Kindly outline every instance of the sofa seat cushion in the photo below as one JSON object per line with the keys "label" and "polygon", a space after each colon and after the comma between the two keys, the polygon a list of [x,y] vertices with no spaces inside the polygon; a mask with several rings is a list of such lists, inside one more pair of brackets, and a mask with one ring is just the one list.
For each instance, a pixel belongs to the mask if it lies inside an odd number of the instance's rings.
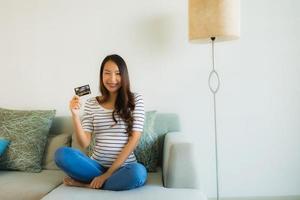
{"label": "sofa seat cushion", "polygon": [[207,198],[200,190],[194,189],[181,189],[167,188],[156,186],[155,187],[146,185],[144,187],[131,190],[123,191],[111,191],[99,190],[83,188],[70,187],[61,185],[50,193],[45,196],[42,200],[92,200],[96,199],[111,200],[170,200],[182,200],[186,199],[191,200],[207,200]]}
{"label": "sofa seat cushion", "polygon": [[11,200],[19,199],[26,200],[39,200],[49,192],[62,183],[62,180],[64,176],[63,172],[59,170],[43,170],[39,173],[35,173],[16,171],[0,171],[0,199]]}
{"label": "sofa seat cushion", "polygon": [[189,199],[202,200],[208,200],[199,190],[193,189],[175,189],[167,188],[163,187],[162,178],[162,174],[160,168],[159,168],[158,172],[148,173],[148,179],[146,185],[142,187],[136,189],[124,191],[115,191],[99,190],[86,188],[72,187],[61,185],[55,189],[45,196],[42,200],[75,200],[97,199],[118,200],[154,200],[164,200],[168,199],[177,200]]}

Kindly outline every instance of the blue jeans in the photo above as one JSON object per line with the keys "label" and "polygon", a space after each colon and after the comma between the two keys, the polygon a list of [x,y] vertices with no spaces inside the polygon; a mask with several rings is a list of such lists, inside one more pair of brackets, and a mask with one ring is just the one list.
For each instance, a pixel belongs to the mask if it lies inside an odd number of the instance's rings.
{"label": "blue jeans", "polygon": [[[55,161],[57,166],[61,169],[69,176],[75,180],[86,183],[90,183],[94,178],[106,172],[108,168],[104,167],[94,160],[90,158],[78,150],[70,147],[60,147],[55,153]],[[110,176],[104,183],[101,189],[118,191],[123,190],[127,190],[139,187],[145,184],[147,177],[147,173],[145,168],[142,164],[138,163],[131,163],[121,167]]]}

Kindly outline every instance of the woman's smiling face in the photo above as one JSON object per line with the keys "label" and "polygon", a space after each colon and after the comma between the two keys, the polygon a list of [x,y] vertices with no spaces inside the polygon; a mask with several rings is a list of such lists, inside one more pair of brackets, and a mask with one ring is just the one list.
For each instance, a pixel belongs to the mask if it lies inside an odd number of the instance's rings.
{"label": "woman's smiling face", "polygon": [[103,83],[106,89],[111,93],[116,93],[121,87],[121,75],[118,67],[116,63],[110,60],[105,63],[103,72],[102,76],[103,80]]}

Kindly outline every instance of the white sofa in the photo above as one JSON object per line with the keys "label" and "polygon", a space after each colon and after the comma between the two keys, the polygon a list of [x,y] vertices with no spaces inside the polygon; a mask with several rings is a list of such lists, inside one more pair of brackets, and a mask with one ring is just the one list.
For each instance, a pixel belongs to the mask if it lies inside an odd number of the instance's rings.
{"label": "white sofa", "polygon": [[[185,199],[198,200],[207,200],[207,197],[199,190],[199,180],[196,173],[195,156],[194,144],[184,139],[184,134],[179,131],[180,130],[178,117],[174,114],[159,113],[156,118],[155,125],[156,132],[165,133],[158,138],[163,141],[160,153],[160,162],[158,172],[148,173],[148,179],[146,185],[136,189],[125,191],[110,191],[64,186],[61,181],[65,174],[60,170],[49,168],[49,163],[53,165],[53,154],[56,148],[55,144],[59,143],[60,137],[71,140],[71,135],[73,131],[70,117],[56,117],[50,131],[50,135],[53,135],[51,142],[45,151],[44,168],[41,173],[33,173],[13,171],[0,171],[0,200],[15,199],[33,200],[37,199],[50,200],[77,200],[86,199],[129,200],[157,200],[164,199],[181,200]],[[76,148],[80,148],[73,139],[72,141],[64,141],[65,145],[68,144]],[[62,137],[67,135],[70,137]]]}

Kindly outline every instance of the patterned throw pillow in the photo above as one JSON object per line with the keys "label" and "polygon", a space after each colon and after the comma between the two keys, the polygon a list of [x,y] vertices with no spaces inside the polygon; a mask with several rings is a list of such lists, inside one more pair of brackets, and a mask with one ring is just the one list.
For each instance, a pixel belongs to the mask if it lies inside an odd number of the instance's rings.
{"label": "patterned throw pillow", "polygon": [[93,132],[91,136],[91,141],[89,145],[86,149],[87,150],[82,150],[87,153],[85,154],[90,157],[92,156],[94,147],[96,142],[95,134]]}
{"label": "patterned throw pillow", "polygon": [[142,134],[139,143],[134,152],[136,156],[138,162],[142,163],[146,168],[148,172],[156,172],[157,170],[158,161],[159,157],[159,151],[158,134],[154,132],[154,123],[156,115],[156,111],[147,111],[146,114],[143,133]]}
{"label": "patterned throw pillow", "polygon": [[18,170],[22,171],[35,172],[40,172],[42,168],[41,169],[41,164],[44,151],[47,140],[47,138],[52,121],[55,115],[55,110],[32,110],[32,111],[4,109],[0,108],[0,137],[5,137],[11,142],[9,147],[5,153],[1,156],[0,161],[0,169]]}
{"label": "patterned throw pillow", "polygon": [[5,151],[9,145],[10,143],[10,141],[4,138],[0,138],[0,156],[2,156],[2,155]]}

